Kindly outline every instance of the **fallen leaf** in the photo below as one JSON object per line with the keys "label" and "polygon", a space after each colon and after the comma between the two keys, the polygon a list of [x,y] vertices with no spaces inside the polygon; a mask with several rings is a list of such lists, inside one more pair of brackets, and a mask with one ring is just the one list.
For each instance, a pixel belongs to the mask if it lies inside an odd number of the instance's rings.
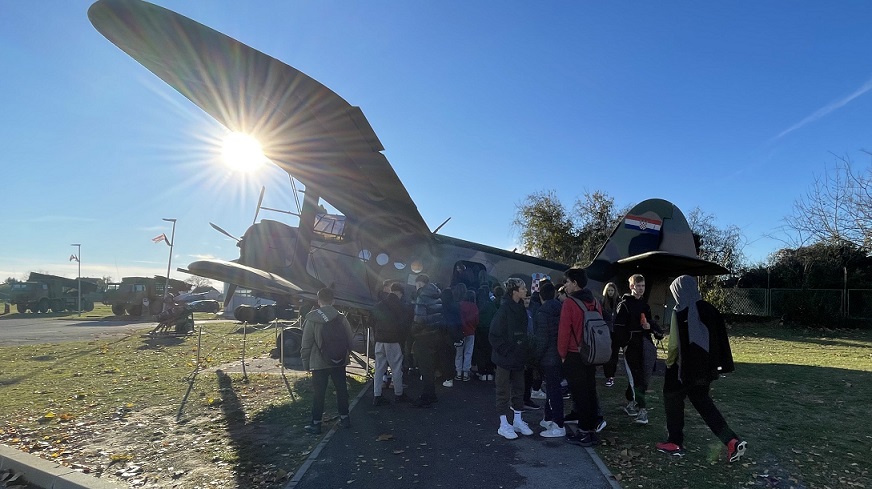
{"label": "fallen leaf", "polygon": [[377,441],[387,441],[392,439],[395,437],[391,434],[382,434],[377,437]]}

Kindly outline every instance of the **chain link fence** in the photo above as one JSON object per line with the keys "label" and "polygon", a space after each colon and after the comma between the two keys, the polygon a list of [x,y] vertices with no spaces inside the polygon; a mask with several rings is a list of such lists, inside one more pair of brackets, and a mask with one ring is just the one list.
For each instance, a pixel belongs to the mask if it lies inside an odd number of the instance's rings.
{"label": "chain link fence", "polygon": [[814,315],[822,315],[834,317],[865,318],[872,318],[872,289],[799,289],[732,288],[719,290],[724,312],[733,314],[778,317],[793,317],[813,311]]}

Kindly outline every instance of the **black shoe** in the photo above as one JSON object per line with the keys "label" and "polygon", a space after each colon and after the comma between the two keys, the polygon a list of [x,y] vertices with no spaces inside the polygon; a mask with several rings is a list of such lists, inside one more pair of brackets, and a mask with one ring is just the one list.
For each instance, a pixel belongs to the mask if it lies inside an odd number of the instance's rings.
{"label": "black shoe", "polygon": [[374,396],[373,399],[373,406],[380,406],[388,404],[388,401],[381,396]]}
{"label": "black shoe", "polygon": [[340,418],[340,426],[343,428],[350,428],[351,424],[350,417],[346,415],[347,416],[341,417]]}
{"label": "black shoe", "polygon": [[524,409],[525,411],[529,411],[538,410],[542,408],[530,400],[524,402],[523,410]]}
{"label": "black shoe", "polygon": [[577,424],[579,420],[579,415],[576,411],[572,411],[564,417],[564,423],[567,424]]}
{"label": "black shoe", "polygon": [[304,431],[309,434],[320,434],[321,432],[321,423],[312,423],[314,424],[307,425],[304,427]]}
{"label": "black shoe", "polygon": [[409,402],[412,400],[405,393],[404,394],[397,396],[395,396],[394,401],[396,403],[404,403]]}
{"label": "black shoe", "polygon": [[423,397],[420,397],[412,401],[412,406],[418,408],[429,408],[432,406],[432,402],[428,399]]}
{"label": "black shoe", "polygon": [[566,442],[584,447],[592,447],[599,444],[599,437],[594,432],[583,432],[579,431],[575,433],[572,433],[567,429],[566,438]]}

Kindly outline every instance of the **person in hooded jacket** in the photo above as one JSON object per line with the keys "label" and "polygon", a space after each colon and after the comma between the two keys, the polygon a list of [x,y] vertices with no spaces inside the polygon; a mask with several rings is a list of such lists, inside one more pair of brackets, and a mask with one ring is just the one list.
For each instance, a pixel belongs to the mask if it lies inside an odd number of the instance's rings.
{"label": "person in hooded jacket", "polygon": [[675,456],[684,456],[684,399],[689,399],[708,427],[727,446],[727,458],[729,463],[738,461],[745,453],[748,444],[731,430],[709,395],[711,382],[723,374],[735,370],[723,317],[716,308],[701,298],[696,280],[689,275],[682,275],[671,283],[670,290],[676,303],[672,317],[668,343],[667,366],[663,390],[666,413],[668,437],[666,442],[655,444],[659,451]]}
{"label": "person in hooded jacket", "polygon": [[584,363],[579,349],[583,341],[585,311],[595,309],[601,313],[601,305],[586,286],[588,281],[586,273],[583,268],[573,267],[564,272],[564,289],[568,297],[562,304],[559,322],[558,341],[558,352],[563,362],[563,374],[568,382],[574,407],[578,410],[578,433],[566,433],[566,441],[586,447],[596,446],[599,442],[598,429],[606,424],[600,418],[600,411],[595,379],[596,367]]}
{"label": "person in hooded jacket", "polygon": [[[509,278],[505,285],[505,296],[492,321],[489,334],[489,340],[492,347],[492,359],[496,367],[495,379],[496,395],[496,405],[500,418],[498,434],[507,439],[514,439],[518,437],[517,433],[530,436],[533,432],[522,418],[524,391],[524,371],[529,353],[528,317],[523,301],[527,291],[524,281],[518,278]],[[510,415],[513,422],[507,421]]]}
{"label": "person in hooded jacket", "polygon": [[610,359],[603,366],[603,372],[606,379],[605,383],[606,387],[612,387],[614,384],[614,379],[617,369],[617,365],[620,347],[614,335],[614,328],[616,311],[619,301],[619,297],[616,284],[612,282],[608,282],[604,287],[602,295],[603,317],[607,323],[612,337],[611,346],[612,344],[612,353]]}
{"label": "person in hooded jacket", "polygon": [[535,350],[533,355],[543,373],[546,396],[543,419],[540,424],[545,430],[540,432],[540,436],[548,438],[564,437],[566,433],[564,425],[564,403],[561,386],[562,374],[562,364],[558,348],[559,321],[562,304],[556,298],[556,288],[550,281],[540,285],[539,295],[543,303],[538,307],[534,321]]}
{"label": "person in hooded jacket", "polygon": [[350,427],[349,410],[349,400],[346,375],[346,367],[349,362],[347,355],[344,364],[337,366],[333,365],[322,353],[323,347],[320,343],[322,337],[321,328],[328,327],[327,323],[338,316],[342,316],[341,325],[345,330],[348,345],[352,344],[353,332],[347,319],[333,306],[334,296],[332,289],[324,288],[317,292],[318,308],[311,311],[304,318],[301,346],[301,358],[304,369],[312,373],[313,404],[311,413],[312,422],[304,428],[307,433],[314,434],[320,433],[328,381],[332,379],[337,399],[337,407],[340,417],[340,425],[344,427]]}

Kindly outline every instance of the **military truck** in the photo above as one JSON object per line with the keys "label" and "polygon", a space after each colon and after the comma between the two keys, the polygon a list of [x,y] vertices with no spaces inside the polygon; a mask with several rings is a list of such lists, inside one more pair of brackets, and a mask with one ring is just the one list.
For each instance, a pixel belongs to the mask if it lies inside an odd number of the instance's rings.
{"label": "military truck", "polygon": [[[78,310],[79,290],[78,291],[80,280],[32,272],[26,282],[12,283],[10,293],[11,303],[15,305],[19,313],[31,312],[47,313],[50,309],[52,312],[73,311]],[[100,288],[97,283],[82,279],[81,282],[82,310],[91,311],[94,307],[93,298]]]}
{"label": "military truck", "polygon": [[[111,306],[113,314],[120,316],[126,314],[133,316],[156,315],[162,311],[165,292],[166,278],[161,276],[152,277],[124,277],[121,282],[107,284],[102,303]],[[174,295],[190,289],[192,285],[182,281],[169,279],[170,294]],[[149,311],[143,311],[143,301],[146,297],[149,301]]]}

